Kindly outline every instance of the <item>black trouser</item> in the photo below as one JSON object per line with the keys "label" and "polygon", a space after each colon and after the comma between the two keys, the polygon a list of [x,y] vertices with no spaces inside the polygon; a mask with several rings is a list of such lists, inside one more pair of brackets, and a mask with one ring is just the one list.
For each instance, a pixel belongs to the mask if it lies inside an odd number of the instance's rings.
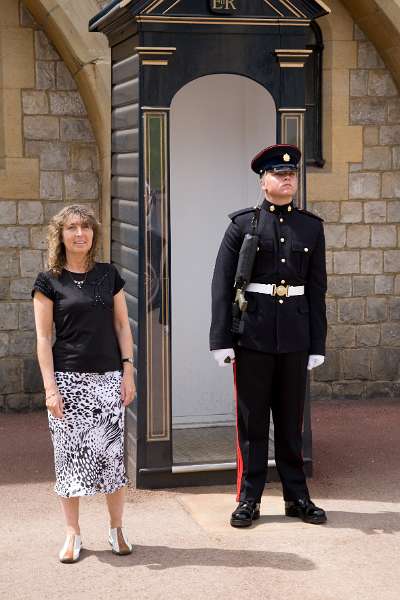
{"label": "black trouser", "polygon": [[282,354],[270,354],[239,347],[234,350],[236,354],[235,373],[237,400],[238,449],[238,500],[243,501],[248,500],[260,502],[266,480],[268,451],[270,408],[273,416],[275,443],[275,459],[278,472],[282,483],[284,500],[292,500],[308,497],[308,490],[303,468],[302,447],[302,432],[307,373],[308,352],[297,352]]}

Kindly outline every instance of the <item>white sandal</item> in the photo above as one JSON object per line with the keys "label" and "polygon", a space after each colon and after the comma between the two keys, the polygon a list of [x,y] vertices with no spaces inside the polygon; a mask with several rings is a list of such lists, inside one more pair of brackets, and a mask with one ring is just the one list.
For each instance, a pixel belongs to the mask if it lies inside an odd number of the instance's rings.
{"label": "white sandal", "polygon": [[116,528],[109,528],[109,542],[111,546],[112,552],[117,555],[127,555],[132,553],[133,547],[128,541],[121,527]]}
{"label": "white sandal", "polygon": [[59,554],[59,558],[60,562],[65,563],[74,563],[78,561],[80,557],[80,553],[82,546],[81,536],[76,534],[67,534],[64,545],[61,550]]}

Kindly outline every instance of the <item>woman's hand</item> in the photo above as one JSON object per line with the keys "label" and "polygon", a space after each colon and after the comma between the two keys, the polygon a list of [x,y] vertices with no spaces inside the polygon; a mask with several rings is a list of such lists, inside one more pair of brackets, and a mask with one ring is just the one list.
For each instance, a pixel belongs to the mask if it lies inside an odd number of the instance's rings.
{"label": "woman's hand", "polygon": [[133,369],[132,365],[124,366],[123,376],[121,384],[121,393],[122,403],[125,407],[129,405],[133,402],[136,392],[136,387],[134,382]]}
{"label": "woman's hand", "polygon": [[61,395],[58,389],[54,389],[50,391],[46,391],[46,406],[52,416],[59,419],[63,419],[63,400]]}

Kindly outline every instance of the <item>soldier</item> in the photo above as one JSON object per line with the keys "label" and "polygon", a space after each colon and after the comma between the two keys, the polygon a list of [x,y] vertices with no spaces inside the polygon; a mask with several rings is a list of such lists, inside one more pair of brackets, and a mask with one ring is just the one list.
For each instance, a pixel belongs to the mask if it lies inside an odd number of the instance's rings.
{"label": "soldier", "polygon": [[[293,201],[298,185],[297,172],[301,154],[298,148],[291,145],[275,145],[265,149],[253,159],[251,167],[260,177],[261,188],[265,197],[259,211],[255,208],[243,209],[230,215],[231,222],[225,234],[217,256],[212,285],[212,321],[210,335],[210,347],[218,364],[224,366],[233,362],[237,403],[237,507],[230,518],[232,527],[247,527],[260,516],[260,504],[266,478],[268,451],[269,414],[271,408],[275,430],[275,461],[282,484],[286,516],[301,518],[306,523],[320,524],[327,521],[326,512],[311,501],[303,468],[302,449],[302,430],[307,371],[323,363],[327,328],[325,298],[327,285],[323,220],[308,211],[295,208]],[[235,273],[245,234],[254,232],[255,226],[258,236],[258,246],[251,277],[245,291],[247,309],[242,315],[242,328],[232,330],[232,304],[234,300]]]}

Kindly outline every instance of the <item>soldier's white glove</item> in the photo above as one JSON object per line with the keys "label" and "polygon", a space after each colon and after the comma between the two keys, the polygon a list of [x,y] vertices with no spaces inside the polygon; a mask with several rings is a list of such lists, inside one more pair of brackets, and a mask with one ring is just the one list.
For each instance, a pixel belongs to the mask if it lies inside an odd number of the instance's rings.
{"label": "soldier's white glove", "polygon": [[231,348],[227,348],[229,349],[222,349],[214,350],[212,351],[214,358],[217,362],[220,367],[225,367],[233,363],[235,358],[235,353],[233,349]]}
{"label": "soldier's white glove", "polygon": [[325,360],[325,357],[321,355],[310,355],[309,358],[308,362],[307,369],[310,370],[323,364]]}

